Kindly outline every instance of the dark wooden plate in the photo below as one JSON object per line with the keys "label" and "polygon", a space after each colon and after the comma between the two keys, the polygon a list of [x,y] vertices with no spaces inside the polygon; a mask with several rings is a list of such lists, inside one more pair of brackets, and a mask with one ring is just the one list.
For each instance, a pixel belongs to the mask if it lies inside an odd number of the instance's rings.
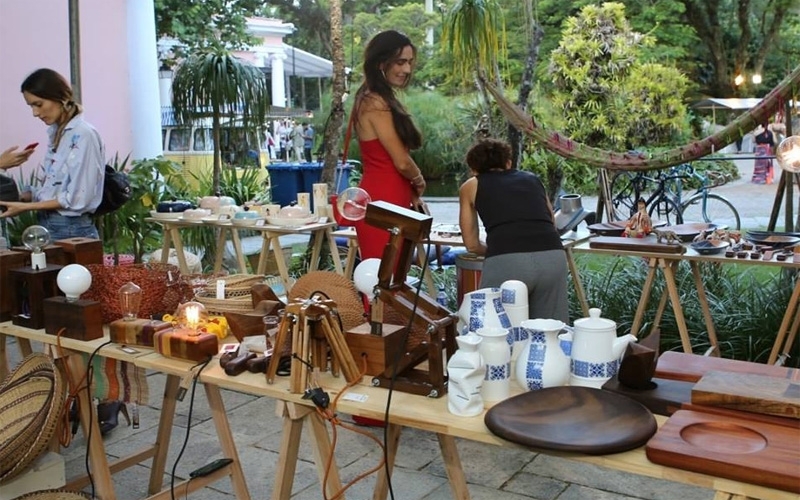
{"label": "dark wooden plate", "polygon": [[621,236],[627,222],[621,221],[613,221],[611,222],[607,222],[591,224],[586,228],[592,233],[604,236]]}
{"label": "dark wooden plate", "polygon": [[564,386],[528,392],[508,399],[492,407],[485,415],[485,423],[491,432],[509,441],[539,449],[567,451],[596,455],[621,452],[644,445],[656,431],[657,425],[652,413],[643,405],[627,397],[611,392],[592,388]]}
{"label": "dark wooden plate", "polygon": [[703,231],[713,230],[718,228],[717,224],[710,223],[693,222],[689,223],[679,224],[665,227],[664,229],[673,231],[683,242],[690,242]]}

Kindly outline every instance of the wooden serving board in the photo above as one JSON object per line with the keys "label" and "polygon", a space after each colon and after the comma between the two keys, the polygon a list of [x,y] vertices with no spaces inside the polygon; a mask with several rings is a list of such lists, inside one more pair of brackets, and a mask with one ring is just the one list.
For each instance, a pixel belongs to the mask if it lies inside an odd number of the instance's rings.
{"label": "wooden serving board", "polygon": [[800,419],[800,380],[793,380],[786,378],[769,377],[761,375],[733,373],[718,371],[709,371],[693,386],[691,399],[692,403],[707,406],[715,406],[757,413]]}
{"label": "wooden serving board", "polygon": [[660,378],[693,382],[699,381],[703,375],[710,371],[720,371],[767,376],[781,378],[791,378],[795,380],[800,380],[800,370],[766,364],[691,354],[673,351],[666,351],[659,357],[656,369],[655,376]]}
{"label": "wooden serving board", "polygon": [[651,462],[680,469],[703,473],[797,493],[800,493],[800,429],[726,416],[683,410],[673,414],[646,445],[646,455]]}
{"label": "wooden serving board", "polygon": [[616,250],[642,252],[677,254],[685,253],[685,249],[682,245],[674,243],[672,244],[658,243],[655,236],[651,235],[644,238],[631,238],[607,236],[599,236],[591,238],[589,244],[590,248]]}
{"label": "wooden serving board", "polygon": [[668,416],[681,409],[683,405],[691,401],[692,390],[693,384],[689,382],[652,378],[652,388],[641,390],[628,387],[620,383],[616,376],[610,379],[603,385],[602,389],[624,395],[642,404],[655,414]]}

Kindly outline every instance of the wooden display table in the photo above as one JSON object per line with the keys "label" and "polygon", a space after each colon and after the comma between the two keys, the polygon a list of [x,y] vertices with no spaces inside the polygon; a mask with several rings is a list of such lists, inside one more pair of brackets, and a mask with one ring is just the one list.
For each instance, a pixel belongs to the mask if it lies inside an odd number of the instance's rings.
{"label": "wooden display table", "polygon": [[201,227],[215,228],[219,230],[214,268],[214,272],[221,272],[226,242],[230,236],[237,263],[237,273],[247,273],[247,265],[238,231],[244,230],[261,232],[263,238],[262,247],[257,268],[254,274],[265,274],[269,252],[271,248],[282,280],[286,290],[290,289],[288,266],[280,244],[280,236],[309,234],[312,242],[312,253],[309,271],[319,270],[322,242],[327,239],[331,249],[331,254],[336,272],[343,275],[342,263],[337,253],[333,230],[337,225],[333,222],[319,222],[297,227],[286,227],[267,224],[246,227],[235,225],[229,220],[198,220],[164,219],[151,217],[144,220],[161,225],[165,231],[162,244],[161,263],[167,263],[170,249],[175,248],[181,273],[189,273],[183,250],[183,244],[180,233],[182,229]]}
{"label": "wooden display table", "polygon": [[[102,500],[113,500],[117,498],[112,478],[113,474],[151,458],[152,464],[148,489],[149,500],[166,500],[172,497],[169,488],[161,491],[181,378],[189,374],[193,363],[175,360],[175,369],[167,377],[156,438],[154,444],[109,463],[97,419],[90,416],[94,409],[86,390],[78,391],[81,415],[81,423],[84,435],[94,436],[88,443],[87,453],[98,498]],[[32,330],[5,322],[0,324],[0,343],[3,348],[3,362],[5,362],[5,339],[6,335],[16,337],[21,347],[30,351],[30,341],[42,342],[54,358],[60,357],[60,352],[65,353],[74,384],[83,379],[87,369],[82,353],[91,354],[97,350],[97,355],[139,365],[139,360],[152,356],[162,357],[146,347],[135,346],[136,353],[130,354],[119,349],[120,345],[110,342],[107,329],[104,337],[90,341],[61,338],[61,348],[57,350],[57,336],[47,334],[42,330]],[[183,497],[191,492],[229,476],[237,499],[244,500],[250,499],[218,386],[205,384],[205,388],[223,455],[234,460],[231,464],[209,475],[180,482],[175,485],[175,497]],[[66,489],[78,490],[90,484],[89,477],[83,476],[68,481]]]}
{"label": "wooden display table", "polygon": [[[593,254],[646,259],[649,267],[631,329],[631,333],[638,335],[642,324],[657,269],[662,271],[668,292],[661,297],[653,324],[653,330],[658,328],[668,299],[674,312],[684,352],[693,352],[675,277],[676,269],[681,262],[689,262],[712,349],[718,349],[718,343],[714,324],[698,263],[723,264],[739,264],[798,270],[800,270],[800,262],[794,262],[790,259],[778,262],[776,253],[770,260],[729,258],[723,254],[711,255],[701,255],[685,244],[685,253],[657,253],[644,251],[599,249],[590,247],[591,239],[577,243],[572,248],[572,252],[583,252]],[[779,353],[787,354],[800,326],[800,309],[798,305],[800,298],[800,278],[796,283],[769,358],[768,363],[772,365],[777,359]]]}

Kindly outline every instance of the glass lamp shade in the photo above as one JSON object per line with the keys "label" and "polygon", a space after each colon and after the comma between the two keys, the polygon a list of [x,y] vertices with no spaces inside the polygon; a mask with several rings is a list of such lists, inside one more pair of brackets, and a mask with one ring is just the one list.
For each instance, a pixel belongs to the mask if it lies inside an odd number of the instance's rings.
{"label": "glass lamp shade", "polygon": [[49,244],[51,240],[49,232],[46,228],[40,225],[31,225],[24,230],[21,237],[23,245],[28,249],[32,251],[31,258],[31,263],[32,269],[42,269],[46,268],[46,258],[43,249]]}
{"label": "glass lamp shade", "polygon": [[57,275],[57,286],[65,295],[68,301],[72,302],[78,300],[82,294],[90,288],[92,281],[92,276],[88,269],[82,265],[78,264],[69,264],[60,270]]}
{"label": "glass lamp shade", "polygon": [[118,295],[120,306],[125,321],[130,321],[137,318],[141,303],[142,291],[139,286],[132,282],[128,282],[119,288]]}
{"label": "glass lamp shade", "polygon": [[337,208],[340,215],[345,219],[351,221],[359,221],[365,218],[366,212],[366,206],[372,201],[370,195],[364,190],[358,187],[351,187],[342,191],[337,198]]}
{"label": "glass lamp shade", "polygon": [[790,173],[800,173],[800,136],[795,135],[784,138],[777,147],[775,153],[777,161],[781,168]]}
{"label": "glass lamp shade", "polygon": [[175,317],[178,324],[182,329],[188,330],[191,335],[199,335],[198,328],[208,322],[208,314],[204,304],[197,302],[191,301],[180,305],[176,311]]}
{"label": "glass lamp shade", "polygon": [[372,296],[374,287],[378,284],[378,273],[382,259],[374,258],[364,260],[355,268],[353,277],[356,288],[362,293],[368,296]]}

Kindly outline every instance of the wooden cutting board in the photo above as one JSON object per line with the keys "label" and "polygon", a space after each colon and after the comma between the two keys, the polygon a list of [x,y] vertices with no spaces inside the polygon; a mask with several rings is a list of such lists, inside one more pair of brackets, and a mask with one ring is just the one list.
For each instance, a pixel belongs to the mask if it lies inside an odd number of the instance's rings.
{"label": "wooden cutting board", "polygon": [[685,252],[685,248],[681,245],[676,243],[670,244],[658,243],[654,235],[650,235],[644,238],[631,238],[607,236],[599,236],[591,238],[589,244],[590,248],[616,250],[640,252],[664,253],[673,254],[680,254]]}
{"label": "wooden cutting board", "polygon": [[651,387],[643,390],[627,387],[619,382],[615,375],[603,385],[601,389],[621,394],[639,402],[655,414],[669,416],[691,401],[692,388],[694,384],[688,382],[653,378]]}
{"label": "wooden cutting board", "polygon": [[680,469],[703,473],[797,493],[800,492],[800,429],[720,415],[681,410],[673,414],[646,445],[646,455],[651,462]]}
{"label": "wooden cutting board", "polygon": [[706,373],[710,371],[720,371],[761,375],[782,378],[793,378],[800,381],[800,370],[772,365],[692,354],[673,351],[667,351],[659,356],[655,376],[660,378],[696,382]]}
{"label": "wooden cutting board", "polygon": [[724,372],[720,371],[709,371],[692,387],[691,403],[708,406],[717,406],[750,412],[800,419],[800,380],[795,380],[759,375]]}

